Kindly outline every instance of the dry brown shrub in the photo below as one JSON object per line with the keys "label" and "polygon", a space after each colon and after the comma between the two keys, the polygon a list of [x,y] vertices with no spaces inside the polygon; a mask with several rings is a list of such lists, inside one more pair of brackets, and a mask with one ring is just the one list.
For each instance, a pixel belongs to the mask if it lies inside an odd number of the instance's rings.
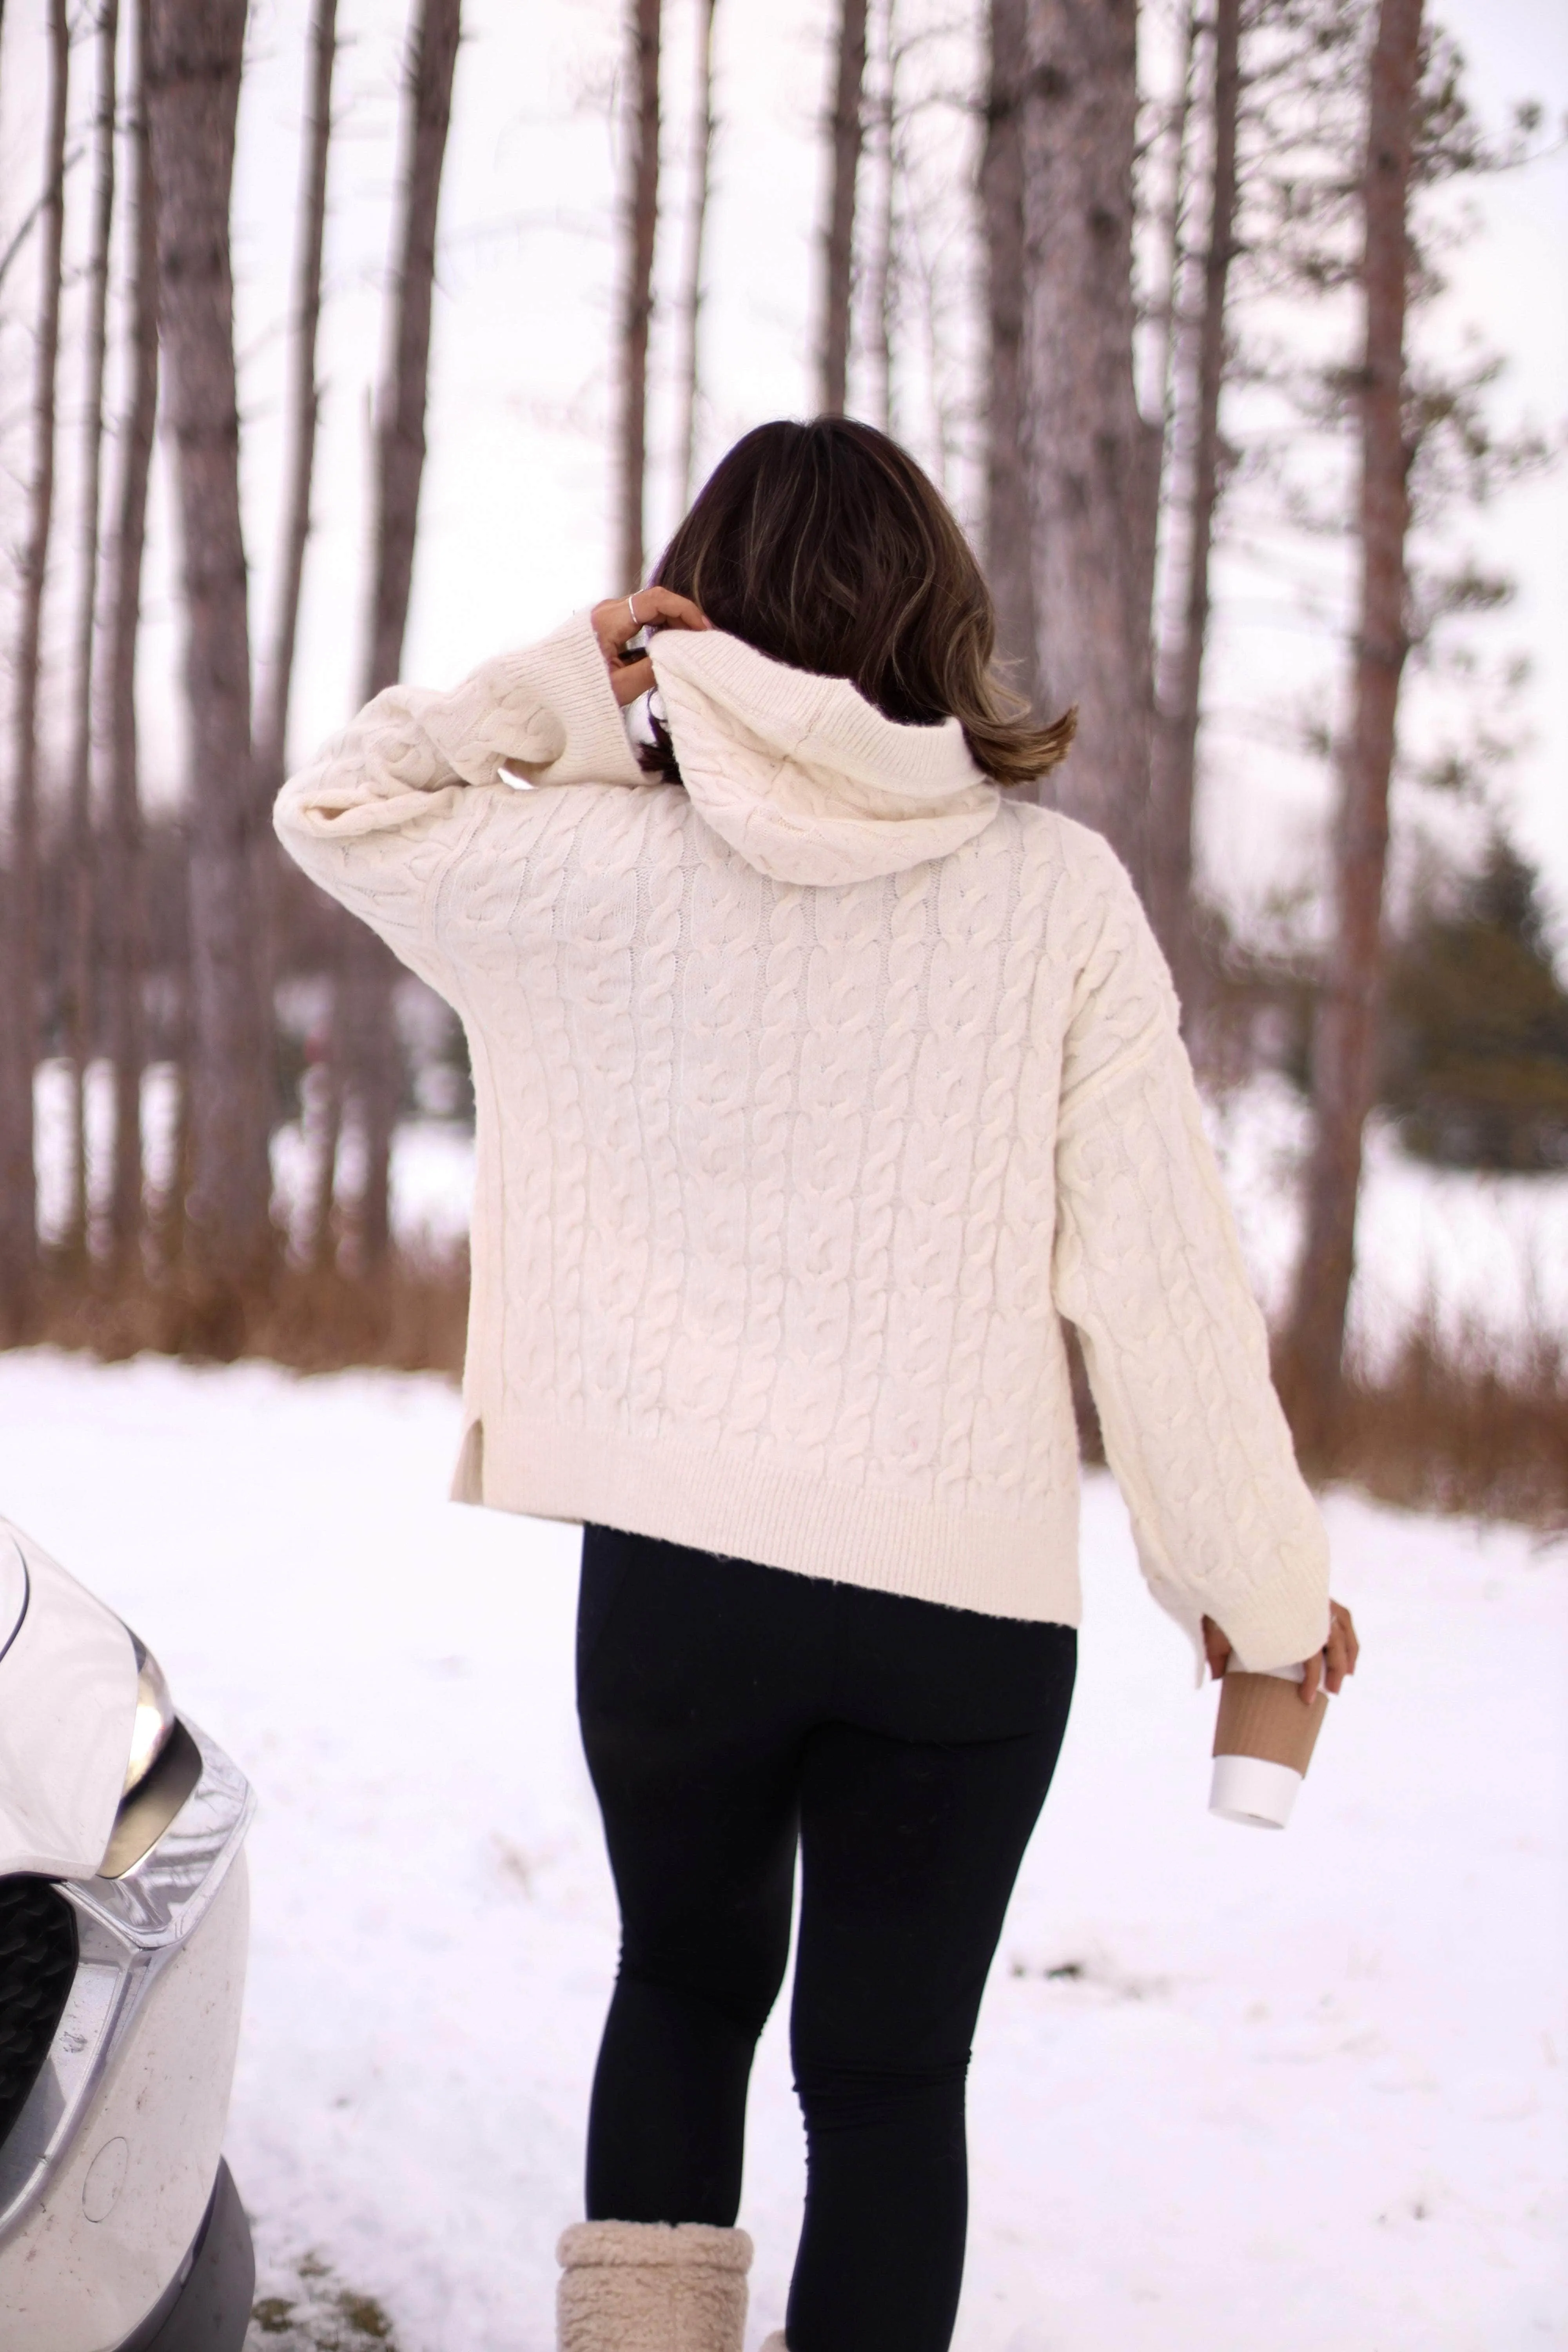
{"label": "dry brown shrub", "polygon": [[[363,1366],[460,1374],[469,1289],[467,1251],[440,1252],[398,1253],[380,1277],[283,1264],[247,1294],[205,1294],[179,1270],[155,1278],[141,1269],[116,1280],[100,1265],[54,1266],[47,1274],[24,1337],[115,1361],[148,1350],[205,1362],[259,1357],[307,1373]],[[1561,1339],[1542,1328],[1508,1353],[1475,1332],[1443,1336],[1430,1316],[1418,1324],[1386,1370],[1351,1371],[1337,1442],[1312,1473],[1406,1507],[1518,1521],[1550,1532],[1568,1528],[1568,1355]],[[1078,1349],[1069,1354],[1084,1457],[1102,1460],[1099,1428]]]}
{"label": "dry brown shrub", "polygon": [[1391,1366],[1374,1380],[1352,1372],[1347,1387],[1339,1439],[1326,1469],[1383,1499],[1410,1507],[1518,1521],[1552,1533],[1568,1529],[1568,1360],[1562,1340],[1542,1330],[1507,1354],[1474,1332],[1443,1339],[1428,1319],[1414,1329]]}
{"label": "dry brown shrub", "polygon": [[262,1280],[244,1287],[215,1289],[182,1268],[154,1274],[139,1265],[117,1276],[99,1264],[48,1266],[25,1333],[30,1341],[86,1351],[111,1362],[148,1350],[201,1362],[258,1358],[310,1373],[365,1366],[459,1375],[463,1359],[468,1290],[468,1252],[460,1247],[439,1253],[395,1253],[383,1272],[364,1276],[334,1265],[316,1268],[281,1262]]}

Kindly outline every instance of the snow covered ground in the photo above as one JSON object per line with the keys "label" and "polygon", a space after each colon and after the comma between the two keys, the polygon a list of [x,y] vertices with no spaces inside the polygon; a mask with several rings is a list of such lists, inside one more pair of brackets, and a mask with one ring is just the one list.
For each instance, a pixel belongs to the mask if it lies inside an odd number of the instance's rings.
{"label": "snow covered ground", "polygon": [[[1141,1593],[1115,1491],[1097,1477],[1086,1492],[1087,1619],[1079,1692],[1058,1782],[1026,1864],[981,2023],[973,2088],[973,2235],[958,2352],[1515,2352],[1568,2343],[1565,2091],[1568,1556],[1507,1528],[1476,1529],[1332,1500],[1338,1588],[1363,1626],[1365,1664],[1330,1721],[1294,1825],[1282,1838],[1221,1824],[1204,1811],[1211,1697],[1194,1695],[1184,1645]],[[182,1701],[255,1778],[253,1964],[228,2152],[255,2222],[271,2332],[254,2331],[255,2352],[394,2341],[402,2352],[548,2352],[556,2231],[576,2215],[584,2096],[615,1957],[614,1912],[570,1702],[575,1532],[445,1505],[457,1404],[437,1381],[363,1374],[300,1381],[262,1366],[204,1371],[148,1360],[118,1368],[28,1352],[0,1357],[0,1504],[125,1614],[160,1653]],[[743,2218],[758,2242],[750,2344],[780,2322],[800,2203],[801,2145],[778,2019],[757,2063]]]}

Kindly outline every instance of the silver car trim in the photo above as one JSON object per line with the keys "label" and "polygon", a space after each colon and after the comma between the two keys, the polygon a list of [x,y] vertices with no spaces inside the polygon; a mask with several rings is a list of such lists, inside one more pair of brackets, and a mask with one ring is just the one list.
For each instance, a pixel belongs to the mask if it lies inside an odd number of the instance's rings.
{"label": "silver car trim", "polygon": [[14,1536],[6,1536],[20,1563],[22,1577],[22,1600],[14,1621],[0,1639],[0,1661],[4,1658],[19,1634],[26,1621],[31,1598],[31,1580],[25,1551]]}
{"label": "silver car trim", "polygon": [[0,2249],[26,2221],[69,2151],[78,2125],[125,2042],[155,1979],[200,1925],[241,1848],[255,1809],[255,1796],[238,1769],[197,1725],[181,1718],[201,1754],[201,1778],[163,1835],[121,1878],[58,1882],[59,1891],[78,1913],[79,1960],[71,1989],[40,2074],[0,2151]]}

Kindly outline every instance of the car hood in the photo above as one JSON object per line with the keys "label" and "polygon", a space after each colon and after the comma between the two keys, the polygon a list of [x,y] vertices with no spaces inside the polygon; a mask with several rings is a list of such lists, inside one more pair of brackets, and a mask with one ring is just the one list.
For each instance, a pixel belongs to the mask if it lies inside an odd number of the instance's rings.
{"label": "car hood", "polygon": [[121,1801],[135,1714],[138,1670],[131,1635],[120,1620],[11,1523],[0,1518],[0,1874],[28,1871],[56,1877],[89,1877],[99,1870]]}

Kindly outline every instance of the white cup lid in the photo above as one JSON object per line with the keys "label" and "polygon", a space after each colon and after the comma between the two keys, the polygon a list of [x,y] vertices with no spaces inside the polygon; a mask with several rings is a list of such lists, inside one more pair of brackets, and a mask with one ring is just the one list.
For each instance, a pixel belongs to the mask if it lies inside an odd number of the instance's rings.
{"label": "white cup lid", "polygon": [[1303,1775],[1287,1766],[1244,1755],[1229,1754],[1215,1758],[1208,1809],[1220,1817],[1247,1825],[1280,1829],[1287,1825]]}

